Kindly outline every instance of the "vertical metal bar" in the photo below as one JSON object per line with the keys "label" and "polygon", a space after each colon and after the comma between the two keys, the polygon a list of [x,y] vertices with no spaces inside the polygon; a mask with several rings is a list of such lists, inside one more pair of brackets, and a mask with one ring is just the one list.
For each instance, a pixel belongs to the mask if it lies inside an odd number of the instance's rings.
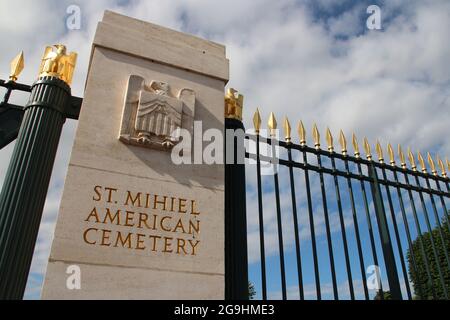
{"label": "vertical metal bar", "polygon": [[[353,189],[351,181],[349,177],[347,177],[347,185],[350,197],[351,203],[352,214],[353,222],[355,230],[355,234],[357,242],[358,257],[359,259],[360,267],[363,283],[364,294],[366,300],[369,300],[369,295],[368,291],[366,273],[364,261],[364,257],[362,251],[359,228],[358,223],[357,214],[355,206],[355,201],[353,193]],[[349,174],[350,172],[349,163],[346,157],[344,161],[345,165],[346,173]]]}
{"label": "vertical metal bar", "polygon": [[[440,280],[445,298],[448,299],[448,294],[441,268],[433,236],[431,225],[429,220],[428,213],[425,203],[423,195],[421,191],[418,192],[418,193],[426,223],[428,231],[430,235],[430,240],[433,253]],[[417,175],[415,175],[415,180],[418,187],[421,187],[419,179]]]}
{"label": "vertical metal bar", "polygon": [[371,185],[374,204],[378,227],[380,235],[382,248],[386,269],[389,286],[391,295],[394,300],[401,300],[402,297],[397,269],[388,226],[380,187],[375,166],[371,163],[369,166],[369,176],[373,179]]}
{"label": "vertical metal bar", "polygon": [[[295,238],[296,252],[297,266],[298,280],[299,294],[300,300],[304,300],[303,276],[302,275],[301,251],[299,235],[297,210],[296,197],[293,170],[292,164],[289,168],[290,183],[291,189],[292,209],[294,226]],[[292,161],[292,153],[291,148],[287,148],[288,156],[288,160],[290,164]]]}
{"label": "vertical metal bar", "polygon": [[437,297],[433,282],[431,275],[428,259],[425,250],[423,240],[423,236],[421,231],[420,224],[418,218],[415,204],[412,192],[410,187],[411,187],[408,176],[408,175],[405,169],[404,174],[404,178],[406,183],[408,187],[408,193],[410,201],[412,211],[415,222],[417,232],[420,246],[423,259],[424,259],[425,265],[425,269],[427,274],[428,280],[428,284],[432,291],[433,298],[436,299]]}
{"label": "vertical metal bar", "polygon": [[[434,216],[437,224],[441,242],[444,249],[444,253],[449,270],[450,270],[450,262],[448,254],[448,251],[450,251],[450,248],[446,248],[446,244],[443,232],[443,230],[438,213],[435,201],[434,200],[433,194],[429,193],[431,194],[429,194],[432,205]],[[425,179],[426,180],[426,184],[429,190],[432,190],[431,186],[428,175]]]}
{"label": "vertical metal bar", "polygon": [[[404,280],[408,298],[410,300],[412,299],[410,287],[407,272],[406,266],[405,264],[403,251],[400,237],[396,220],[394,208],[391,195],[390,190],[387,184],[385,184],[385,189],[387,196],[392,221],[398,249],[402,270]],[[382,170],[383,179],[387,182],[387,176],[385,168],[385,165],[383,165]]]}
{"label": "vertical metal bar", "polygon": [[[225,166],[225,298],[228,300],[246,300],[249,298],[248,285],[248,261],[247,238],[246,205],[245,163],[241,163],[243,159],[238,159],[238,155],[243,154],[242,148],[245,148],[244,144],[244,140],[233,134],[231,144],[228,140],[226,144],[232,146],[233,150],[233,163],[226,163]],[[233,133],[245,130],[243,124],[240,120],[235,119],[225,118],[225,129],[234,131]]]}
{"label": "vertical metal bar", "polygon": [[[362,175],[363,175],[362,171],[361,162],[357,162],[358,173],[360,176],[360,183],[363,196],[365,210],[367,223],[368,223],[368,227],[369,235],[371,246],[372,255],[375,266],[379,266],[379,264],[377,254],[374,237],[373,232],[373,228],[371,220],[367,196],[364,180],[362,179]],[[382,281],[379,282],[380,287],[380,291],[383,292],[383,290]],[[384,300],[384,296],[382,293],[380,296],[380,300]]]}
{"label": "vertical metal bar", "polygon": [[280,270],[281,275],[282,295],[283,300],[287,300],[286,278],[285,273],[284,250],[283,241],[282,226],[282,222],[280,202],[279,191],[278,172],[274,172],[275,197],[276,199],[277,221],[277,229],[279,245]]}
{"label": "vertical metal bar", "polygon": [[257,168],[257,179],[258,201],[259,232],[260,238],[260,246],[261,268],[262,294],[262,299],[267,300],[266,272],[265,251],[264,226],[263,207],[262,198],[261,175],[260,150],[260,136],[257,134],[256,156]]}
{"label": "vertical metal bar", "polygon": [[337,300],[339,299],[337,285],[335,266],[331,235],[329,220],[327,203],[324,179],[322,171],[320,169],[322,168],[321,157],[319,153],[317,153],[317,157],[319,170],[319,174],[321,189],[322,199],[326,229],[328,248],[330,264],[332,279],[334,299]]}
{"label": "vertical metal bar", "polygon": [[[355,299],[354,289],[352,275],[348,250],[347,238],[345,228],[345,222],[344,220],[342,206],[340,193],[340,189],[337,175],[335,174],[333,175],[334,181],[335,189],[338,208],[340,223],[342,239],[344,247],[344,252],[346,265],[347,277],[348,277],[350,296],[351,300]],[[332,166],[333,172],[337,171],[336,170],[336,166],[335,159],[332,154],[330,155]]]}
{"label": "vertical metal bar", "polygon": [[[450,233],[450,220],[449,213],[446,206],[444,198],[441,194],[439,197],[441,202],[441,205],[444,211],[444,214],[447,220],[447,226]],[[442,192],[442,189],[441,189],[439,180],[437,180],[435,181],[438,191]]]}
{"label": "vertical metal bar", "polygon": [[310,188],[309,171],[306,167],[308,163],[307,158],[307,154],[305,150],[303,150],[303,162],[305,166],[304,174],[305,176],[305,182],[307,195],[308,211],[310,227],[311,239],[313,259],[314,270],[315,276],[315,280],[317,300],[321,300],[321,294],[320,277],[318,265],[317,248],[316,244],[315,231],[313,210],[311,193]]}
{"label": "vertical metal bar", "polygon": [[[397,173],[394,169],[393,171],[394,179],[397,186],[396,185],[397,196],[399,200],[400,207],[404,226],[407,237],[409,249],[411,254],[410,255],[412,262],[413,272],[417,277],[418,273],[418,269],[414,253],[413,245],[410,231],[408,221],[406,216],[406,212],[405,208],[402,194],[399,186],[399,182]],[[419,295],[420,298],[423,299],[423,290],[421,285],[419,281],[417,284]]]}

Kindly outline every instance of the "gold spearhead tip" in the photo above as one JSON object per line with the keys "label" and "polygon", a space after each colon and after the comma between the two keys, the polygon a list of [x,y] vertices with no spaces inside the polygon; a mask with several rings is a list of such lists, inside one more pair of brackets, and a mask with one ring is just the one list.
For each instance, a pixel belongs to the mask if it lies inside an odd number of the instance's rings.
{"label": "gold spearhead tip", "polygon": [[238,93],[238,91],[233,88],[229,88],[226,93],[225,96],[225,118],[230,119],[235,119],[241,121],[242,121],[243,101],[244,98],[243,95]]}
{"label": "gold spearhead tip", "polygon": [[285,141],[287,142],[291,142],[291,126],[287,117],[285,117],[284,123],[283,125],[285,133]]}
{"label": "gold spearhead tip", "polygon": [[261,126],[261,122],[262,122],[260,114],[259,109],[257,108],[255,113],[253,117],[253,121],[254,127],[256,134],[259,134]]}
{"label": "gold spearhead tip", "polygon": [[320,134],[317,126],[314,122],[313,131],[313,137],[316,149],[320,149]]}
{"label": "gold spearhead tip", "polygon": [[277,128],[277,122],[276,120],[273,112],[271,112],[269,118],[268,122],[268,126],[270,130],[270,134],[271,136],[275,136],[276,134],[275,132]]}
{"label": "gold spearhead tip", "polygon": [[391,165],[395,165],[395,156],[394,151],[391,144],[389,142],[388,145],[388,151],[390,162]]}
{"label": "gold spearhead tip", "polygon": [[64,81],[70,86],[72,81],[74,70],[76,65],[77,57],[77,53],[73,52],[67,55],[67,50],[65,45],[57,44],[53,46],[48,46],[45,50],[41,63],[39,71],[39,77],[50,76],[58,78]]}
{"label": "gold spearhead tip", "polygon": [[298,126],[298,132],[300,140],[300,145],[304,146],[305,144],[306,146],[306,131],[302,121],[299,121]]}
{"label": "gold spearhead tip", "polygon": [[371,148],[367,138],[365,136],[363,145],[364,147],[367,159],[370,161],[372,160]]}
{"label": "gold spearhead tip", "polygon": [[384,161],[383,150],[379,141],[377,139],[376,148],[376,154],[377,152],[378,159],[380,163],[384,163]]}
{"label": "gold spearhead tip", "polygon": [[328,148],[329,151],[332,152],[334,151],[333,140],[332,134],[329,128],[327,127],[326,133],[326,137]]}
{"label": "gold spearhead tip", "polygon": [[449,158],[446,158],[446,162],[448,170],[450,170],[450,163],[448,159]]}
{"label": "gold spearhead tip", "polygon": [[360,152],[357,138],[355,134],[353,132],[352,137],[352,142],[354,150],[354,154],[356,158],[359,158],[360,156]]}
{"label": "gold spearhead tip", "polygon": [[400,143],[398,146],[398,152],[400,160],[401,166],[404,169],[406,169],[406,163],[405,156],[403,152]]}
{"label": "gold spearhead tip", "polygon": [[420,164],[421,168],[421,170],[423,173],[427,173],[427,170],[424,159],[422,155],[419,150],[418,155],[418,160]]}
{"label": "gold spearhead tip", "polygon": [[342,130],[340,130],[339,141],[342,150],[342,154],[344,155],[347,155],[347,142],[344,134]]}
{"label": "gold spearhead tip", "polygon": [[417,171],[417,168],[414,156],[410,148],[408,147],[407,153],[408,151],[408,156],[411,166],[411,167],[413,171]]}
{"label": "gold spearhead tip", "polygon": [[10,67],[10,72],[9,79],[14,82],[17,81],[20,74],[24,68],[24,55],[22,50],[11,62]]}
{"label": "gold spearhead tip", "polygon": [[433,159],[430,153],[428,151],[427,155],[427,159],[433,175],[437,176],[437,172],[435,164]]}
{"label": "gold spearhead tip", "polygon": [[438,165],[441,171],[441,173],[443,177],[447,177],[447,176],[444,163],[443,162],[439,157],[438,155],[437,158]]}

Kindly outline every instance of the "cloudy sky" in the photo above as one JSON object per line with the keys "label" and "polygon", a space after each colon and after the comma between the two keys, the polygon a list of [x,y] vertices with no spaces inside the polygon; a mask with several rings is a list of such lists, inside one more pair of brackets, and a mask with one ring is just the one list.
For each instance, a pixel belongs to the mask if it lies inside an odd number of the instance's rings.
{"label": "cloudy sky", "polygon": [[[72,88],[74,95],[82,96],[86,75],[91,44],[96,25],[106,8],[111,10],[225,44],[230,62],[230,85],[245,94],[245,124],[250,127],[253,112],[258,105],[265,120],[272,110],[280,120],[285,114],[294,123],[302,119],[310,133],[312,125],[316,121],[322,133],[328,125],[336,135],[341,127],[348,136],[354,131],[372,141],[378,139],[384,144],[389,142],[439,154],[443,157],[450,155],[449,127],[450,111],[450,2],[446,0],[411,0],[367,1],[331,0],[278,1],[260,0],[247,1],[171,0],[142,0],[50,1],[0,0],[0,77],[7,78],[9,69],[9,62],[22,49],[25,55],[25,69],[20,78],[20,82],[31,83],[35,80],[41,55],[46,44],[63,43],[80,54]],[[77,122],[69,120],[65,125],[48,194],[26,293],[26,298],[38,298],[47,261],[65,175]],[[375,3],[381,7],[381,30],[366,29],[367,7]],[[70,5],[77,5],[81,10],[81,29],[70,30],[66,27],[67,9]],[[12,144],[0,151],[0,182],[3,181],[13,148]],[[11,102],[24,103],[27,98],[23,95],[16,95]]]}

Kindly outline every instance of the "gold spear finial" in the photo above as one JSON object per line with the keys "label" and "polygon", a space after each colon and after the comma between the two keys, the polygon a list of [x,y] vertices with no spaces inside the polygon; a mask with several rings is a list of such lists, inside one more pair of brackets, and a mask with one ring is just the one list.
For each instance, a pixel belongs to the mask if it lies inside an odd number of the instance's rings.
{"label": "gold spear finial", "polygon": [[270,130],[270,135],[271,137],[275,137],[276,136],[277,122],[276,120],[273,112],[271,112],[269,118],[268,122],[268,126]]}
{"label": "gold spear finial", "polygon": [[340,130],[339,142],[341,146],[341,151],[344,156],[347,156],[347,142],[344,134],[342,130]]}
{"label": "gold spear finial", "polygon": [[379,161],[382,165],[384,162],[384,160],[383,151],[380,143],[377,139],[376,147],[376,151],[378,158]]}
{"label": "gold spear finial", "polygon": [[372,161],[372,159],[371,148],[367,138],[365,136],[364,141],[364,147],[367,159],[370,161]]}
{"label": "gold spear finial", "polygon": [[11,67],[10,70],[9,80],[15,82],[19,79],[18,78],[24,67],[24,55],[22,50],[11,62],[10,67]]}
{"label": "gold spear finial", "polygon": [[449,158],[446,158],[446,162],[448,170],[450,170],[450,163],[448,159]]}
{"label": "gold spear finial", "polygon": [[402,169],[406,169],[407,167],[405,157],[400,144],[398,146],[398,152],[400,160],[401,167]]}
{"label": "gold spear finial", "polygon": [[327,127],[326,134],[327,146],[328,144],[328,150],[329,152],[333,152],[334,151],[333,140],[332,134],[329,128],[330,127]]}
{"label": "gold spear finial", "polygon": [[299,121],[298,126],[298,132],[300,140],[300,144],[301,146],[305,146],[306,144],[306,131],[305,129],[302,121]]}
{"label": "gold spear finial", "polygon": [[427,152],[427,158],[429,165],[431,169],[431,173],[435,176],[437,176],[438,175],[434,161],[429,152]]}
{"label": "gold spear finial", "polygon": [[421,171],[424,173],[427,173],[427,170],[424,159],[422,155],[419,150],[418,155],[418,160],[421,167]]}
{"label": "gold spear finial", "polygon": [[292,142],[291,141],[291,127],[289,121],[287,117],[285,117],[284,125],[283,125],[285,133],[285,141],[288,143]]}
{"label": "gold spear finial", "polygon": [[394,151],[391,144],[389,142],[388,144],[388,152],[390,160],[390,164],[393,166],[395,166],[395,156]]}
{"label": "gold spear finial", "polygon": [[254,129],[256,134],[259,135],[261,126],[261,118],[259,110],[259,108],[257,108],[254,114],[253,119]]}
{"label": "gold spear finial", "polygon": [[360,158],[360,152],[358,143],[357,138],[354,132],[352,135],[352,142],[354,150],[354,154],[356,158]]}
{"label": "gold spear finial", "polygon": [[314,124],[313,129],[313,137],[315,145],[315,147],[317,150],[320,149],[320,134],[317,126],[315,122]]}
{"label": "gold spear finial", "polygon": [[417,171],[417,168],[414,156],[410,148],[411,147],[408,147],[407,152],[408,152],[408,156],[411,166],[411,167],[413,171]]}
{"label": "gold spear finial", "polygon": [[445,166],[443,162],[440,158],[441,157],[437,156],[437,161],[441,171],[441,174],[443,177],[447,177],[447,172],[446,174]]}

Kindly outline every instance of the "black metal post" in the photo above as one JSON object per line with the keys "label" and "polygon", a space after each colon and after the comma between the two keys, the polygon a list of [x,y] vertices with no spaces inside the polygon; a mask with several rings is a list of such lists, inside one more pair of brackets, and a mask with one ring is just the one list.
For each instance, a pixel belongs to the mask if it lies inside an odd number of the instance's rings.
{"label": "black metal post", "polygon": [[390,292],[393,299],[396,300],[401,300],[402,298],[398,274],[393,250],[386,217],[381,191],[375,166],[372,163],[369,167],[369,176],[374,180],[371,184],[375,210],[381,241],[382,248],[386,269]]}
{"label": "black metal post", "polygon": [[[228,300],[245,300],[249,298],[248,281],[247,233],[246,212],[246,195],[245,172],[245,163],[237,163],[238,157],[238,148],[244,148],[244,138],[241,142],[237,137],[233,137],[234,159],[234,163],[230,164],[225,163],[225,298]],[[226,118],[224,127],[228,130],[244,130],[243,124],[240,120]],[[231,143],[227,141],[226,145]]]}
{"label": "black metal post", "polygon": [[29,101],[26,106],[23,120],[18,137],[0,196],[0,299],[21,299],[24,293],[46,196],[60,136],[65,119],[65,110],[70,106],[71,96],[70,87],[63,81],[55,77],[42,77],[33,84]]}

